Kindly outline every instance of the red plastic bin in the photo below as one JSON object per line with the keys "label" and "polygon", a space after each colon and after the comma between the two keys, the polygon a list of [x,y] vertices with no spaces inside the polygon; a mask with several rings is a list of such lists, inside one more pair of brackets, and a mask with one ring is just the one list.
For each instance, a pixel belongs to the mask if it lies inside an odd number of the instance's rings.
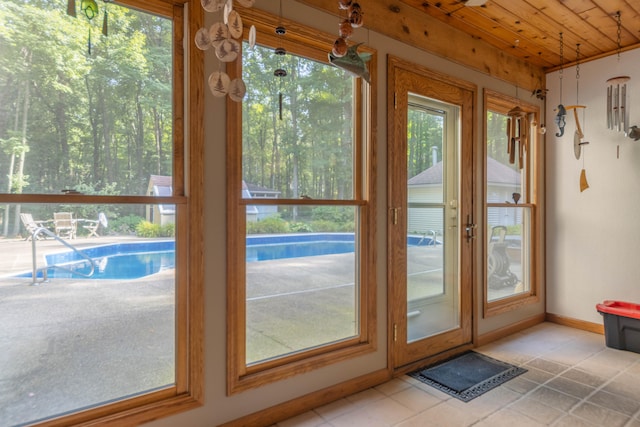
{"label": "red plastic bin", "polygon": [[612,348],[640,353],[640,304],[618,301],[607,300],[602,303],[596,305],[597,310],[603,317],[604,321],[605,337],[606,345]]}

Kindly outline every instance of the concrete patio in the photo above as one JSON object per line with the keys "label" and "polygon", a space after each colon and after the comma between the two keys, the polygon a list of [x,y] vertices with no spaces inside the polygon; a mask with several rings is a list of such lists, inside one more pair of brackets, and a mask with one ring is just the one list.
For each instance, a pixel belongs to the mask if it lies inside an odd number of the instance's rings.
{"label": "concrete patio", "polygon": [[[56,279],[32,287],[32,277],[15,277],[19,273],[32,272],[32,241],[0,238],[0,325],[0,403],[0,427],[12,426],[170,385],[174,382],[175,344],[174,269],[132,280]],[[357,334],[353,257],[352,253],[253,262],[247,264],[247,363],[254,362],[352,336]],[[441,291],[442,246],[432,247],[412,247],[408,254],[411,282],[409,292],[413,298],[424,298]],[[93,239],[80,238],[69,241],[79,249],[116,242],[144,240],[131,236],[107,236]],[[70,250],[57,241],[50,239],[36,242],[38,267],[44,266],[43,256],[48,253]]]}
{"label": "concrete patio", "polygon": [[[116,280],[56,279],[34,286],[30,277],[12,277],[19,273],[32,271],[32,241],[0,239],[0,246],[0,361],[0,426],[14,426],[172,384],[174,380],[175,339],[174,334],[174,275],[172,270],[129,281]],[[102,237],[98,239],[76,239],[71,242],[79,248],[133,239],[120,237],[114,238]],[[45,253],[69,249],[54,240],[36,241],[39,261]]]}

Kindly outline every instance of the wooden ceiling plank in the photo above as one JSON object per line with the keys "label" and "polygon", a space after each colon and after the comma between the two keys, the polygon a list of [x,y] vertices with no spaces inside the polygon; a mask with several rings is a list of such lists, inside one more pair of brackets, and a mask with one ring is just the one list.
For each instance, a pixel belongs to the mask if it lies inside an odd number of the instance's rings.
{"label": "wooden ceiling plank", "polygon": [[568,30],[587,40],[602,52],[608,52],[615,48],[616,44],[609,39],[606,34],[601,33],[599,29],[594,27],[564,4],[575,1],[593,4],[593,1],[577,0],[565,0],[565,2],[555,1],[551,2],[547,0],[524,0],[533,7],[539,10],[551,19],[555,20],[559,25],[558,32]]}
{"label": "wooden ceiling plank", "polygon": [[[616,14],[620,12],[622,32],[621,33],[621,42],[622,46],[627,46],[640,42],[640,29],[637,23],[640,22],[640,11],[635,9],[624,0],[593,0],[602,12],[609,20],[605,22],[601,28],[617,45],[617,21]],[[637,2],[639,9],[640,9],[640,2]]]}
{"label": "wooden ceiling plank", "polygon": [[638,2],[635,0],[625,0],[625,5],[636,12],[638,14],[640,14],[640,2]]}
{"label": "wooden ceiling plank", "polygon": [[[560,63],[559,52],[559,33],[558,29],[562,27],[553,18],[534,8],[530,5],[524,2],[514,2],[511,0],[504,1],[494,0],[484,13],[489,13],[496,18],[501,25],[522,27],[524,32],[531,35],[528,39],[535,39],[540,46],[554,52],[555,64]],[[563,29],[563,38],[566,43],[573,44],[580,42],[580,36],[570,31]],[[600,53],[600,49],[596,46],[590,43],[583,43],[584,53]],[[514,24],[517,20],[521,24]],[[510,22],[514,22],[513,26]]]}
{"label": "wooden ceiling plank", "polygon": [[[415,9],[397,0],[389,0],[385,2],[368,2],[363,9],[365,16],[365,27],[395,39],[500,79],[516,84],[525,89],[532,90],[543,87],[545,76],[543,68],[536,66],[491,45],[485,41],[479,40],[428,15],[415,13]],[[295,0],[301,3],[315,7],[336,16],[341,16],[335,0]]]}
{"label": "wooden ceiling plank", "polygon": [[479,12],[486,8],[466,7],[459,8],[452,13],[446,13],[445,8],[439,8],[421,0],[401,0],[406,4],[430,15],[465,32],[480,38],[500,49],[512,49],[509,53],[543,67],[549,67],[559,62],[557,52],[544,48],[540,49],[536,47],[540,44],[534,39],[530,39],[523,32],[515,31],[488,17]]}

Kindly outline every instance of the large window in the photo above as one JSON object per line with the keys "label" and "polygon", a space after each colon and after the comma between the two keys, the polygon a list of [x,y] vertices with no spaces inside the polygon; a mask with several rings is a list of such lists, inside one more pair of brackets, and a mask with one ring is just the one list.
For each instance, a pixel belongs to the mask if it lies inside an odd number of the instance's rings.
{"label": "large window", "polygon": [[[201,78],[184,80],[187,60],[195,66],[201,58],[195,49],[183,49],[185,38],[192,39],[185,30],[185,4],[154,0],[115,2],[75,2],[7,0],[0,3],[0,229],[0,389],[0,426],[44,422],[67,425],[84,422],[139,423],[194,406],[201,396],[199,355],[190,350],[199,339],[201,259],[191,232],[200,226],[200,189],[190,185],[202,173],[198,107],[203,101],[192,95],[193,104],[185,107],[185,95],[200,93]],[[182,122],[186,110],[192,128],[187,135]],[[194,26],[203,19],[197,9],[191,12]]]}
{"label": "large window", "polygon": [[[485,183],[486,252],[485,269],[485,315],[496,314],[528,302],[537,300],[537,272],[538,259],[537,252],[542,246],[539,238],[540,226],[538,203],[540,192],[538,165],[539,152],[537,127],[538,111],[537,107],[514,98],[486,90],[485,94],[486,134]],[[507,134],[510,124],[517,133],[521,138],[510,140]],[[519,120],[517,126],[511,122],[515,120]],[[518,116],[513,114],[518,111],[523,112]],[[525,134],[529,136],[525,143]]]}
{"label": "large window", "polygon": [[[241,105],[229,100],[228,189],[228,210],[229,391],[234,392],[371,350],[374,345],[374,325],[372,319],[375,286],[371,270],[373,255],[371,222],[373,197],[371,128],[371,86],[365,80],[327,63],[327,56],[335,37],[288,25],[297,29],[282,36],[274,35],[273,30],[280,22],[278,18],[253,15],[248,10],[243,16],[246,27],[255,22],[258,32],[256,47],[243,44],[242,67],[236,70],[247,84],[247,95]],[[287,55],[276,55],[273,50],[278,47],[285,48]],[[374,59],[368,59],[367,66],[373,77]],[[273,75],[276,69],[286,70],[286,76]]]}

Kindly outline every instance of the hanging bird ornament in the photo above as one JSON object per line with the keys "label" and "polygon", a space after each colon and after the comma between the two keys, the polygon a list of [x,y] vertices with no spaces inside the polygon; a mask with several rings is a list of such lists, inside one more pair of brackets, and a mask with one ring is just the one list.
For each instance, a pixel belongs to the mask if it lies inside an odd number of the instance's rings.
{"label": "hanging bird ornament", "polygon": [[363,78],[368,83],[370,83],[370,74],[366,66],[366,62],[373,56],[369,53],[358,53],[357,48],[362,44],[357,44],[349,47],[344,55],[337,57],[330,52],[328,56],[331,64],[348,72],[354,76]]}

